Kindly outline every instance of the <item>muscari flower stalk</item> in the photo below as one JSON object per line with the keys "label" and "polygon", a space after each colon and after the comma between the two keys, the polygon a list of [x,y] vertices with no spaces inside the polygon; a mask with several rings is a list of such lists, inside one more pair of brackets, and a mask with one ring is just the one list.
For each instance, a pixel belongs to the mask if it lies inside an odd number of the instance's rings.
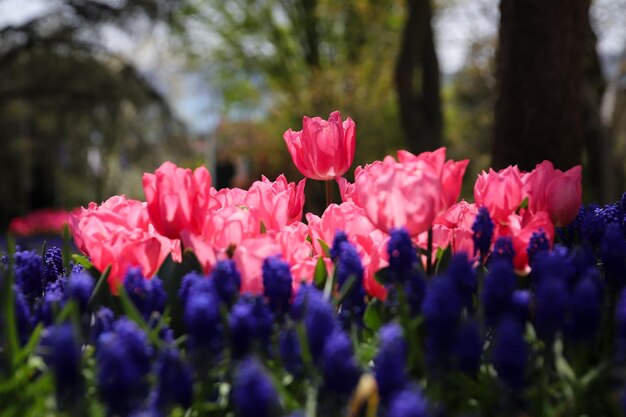
{"label": "muscari flower stalk", "polygon": [[296,329],[290,328],[281,332],[279,338],[279,351],[281,360],[284,367],[289,373],[295,376],[302,376],[304,369],[301,353],[300,345]]}
{"label": "muscari flower stalk", "polygon": [[626,363],[626,289],[621,291],[617,300],[615,311],[616,337],[616,353],[615,351],[616,361],[620,364]]}
{"label": "muscari flower stalk", "polygon": [[494,230],[494,224],[486,207],[480,207],[474,221],[472,226],[474,249],[474,255],[479,254],[482,260],[486,259],[489,253]]}
{"label": "muscari flower stalk", "polygon": [[306,332],[309,351],[314,362],[318,364],[327,337],[334,331],[337,326],[336,317],[332,305],[324,299],[322,292],[310,285],[301,285],[294,301],[292,312],[294,319],[303,321]]}
{"label": "muscari flower stalk", "polygon": [[530,239],[527,249],[528,260],[530,265],[532,266],[535,258],[538,253],[548,251],[550,247],[550,244],[544,231],[540,231],[538,232],[533,232]]}
{"label": "muscari flower stalk", "polygon": [[85,312],[87,307],[88,301],[93,291],[95,284],[93,277],[88,272],[81,272],[76,274],[72,274],[66,285],[66,288],[63,297],[65,302],[71,299],[77,303],[81,312]]}
{"label": "muscari flower stalk", "polygon": [[517,286],[516,276],[513,270],[513,264],[507,260],[509,259],[497,258],[491,261],[489,272],[485,278],[483,292],[481,296],[484,310],[485,321],[488,326],[496,326],[501,317],[509,312],[511,305],[511,298]]}
{"label": "muscari flower stalk", "polygon": [[61,309],[65,298],[65,291],[66,281],[64,278],[60,278],[55,282],[47,285],[43,298],[36,304],[36,321],[44,324],[44,326],[48,326],[52,324],[54,320],[54,312]]}
{"label": "muscari flower stalk", "polygon": [[481,362],[481,357],[483,349],[483,339],[481,335],[478,323],[472,320],[464,323],[459,328],[455,344],[453,350],[453,355],[455,367],[459,370],[469,375],[476,375],[479,370]]}
{"label": "muscari flower stalk", "polygon": [[605,228],[604,218],[600,215],[601,209],[597,207],[589,206],[587,210],[585,210],[581,223],[581,228],[582,242],[589,243],[592,247],[596,247],[601,243]]}
{"label": "muscari flower stalk", "polygon": [[333,243],[329,251],[330,252],[330,256],[333,261],[336,261],[340,254],[342,249],[341,244],[348,241],[348,238],[345,232],[340,230],[337,230],[334,238]]}
{"label": "muscari flower stalk", "polygon": [[350,394],[357,384],[360,374],[359,370],[353,355],[352,341],[344,331],[337,328],[326,340],[324,346],[322,356],[322,371],[324,379],[324,388],[329,392],[336,394]]}
{"label": "muscari flower stalk", "polygon": [[402,328],[399,324],[392,322],[382,327],[379,332],[380,343],[378,352],[373,363],[373,369],[380,397],[383,404],[388,404],[392,397],[397,393],[405,388],[408,379],[406,371],[407,367],[407,355],[408,351]]}
{"label": "muscari flower stalk", "polygon": [[501,319],[497,327],[493,341],[492,355],[491,359],[499,378],[509,386],[514,389],[519,389],[523,387],[525,370],[528,358],[529,350],[524,338],[524,326],[514,317],[507,316]]}
{"label": "muscari flower stalk", "polygon": [[412,389],[407,389],[400,392],[393,398],[389,406],[387,417],[427,417],[431,415],[428,409],[428,403],[418,388],[410,388]]}
{"label": "muscari flower stalk", "polygon": [[422,304],[425,296],[426,288],[426,280],[424,275],[421,270],[416,270],[409,278],[405,284],[404,289],[407,301],[411,315],[416,316],[421,312]]}
{"label": "muscari flower stalk", "polygon": [[463,300],[457,289],[453,280],[448,275],[442,275],[433,280],[427,291],[422,307],[422,312],[425,323],[427,336],[426,343],[426,355],[429,365],[435,370],[442,368],[446,368],[449,361],[449,357],[458,325],[463,304]]}
{"label": "muscari flower stalk", "polygon": [[180,287],[178,291],[178,296],[185,306],[190,294],[195,294],[201,292],[212,292],[213,290],[212,286],[209,281],[208,277],[196,271],[192,271],[183,276]]}
{"label": "muscari flower stalk", "polygon": [[491,260],[493,261],[497,259],[503,259],[507,260],[512,263],[515,252],[514,251],[512,241],[510,237],[506,236],[501,236],[495,241],[493,250],[491,256]]}
{"label": "muscari flower stalk", "polygon": [[57,280],[57,278],[65,274],[63,263],[62,256],[60,248],[56,247],[51,248],[46,250],[44,258],[44,272],[43,270],[45,284],[51,283]]}
{"label": "muscari flower stalk", "polygon": [[290,305],[290,301],[292,297],[292,277],[288,263],[279,257],[275,256],[266,258],[263,263],[262,269],[264,293],[268,300],[269,309],[280,318],[288,311]]}
{"label": "muscari flower stalk", "polygon": [[535,294],[535,314],[533,324],[539,338],[548,343],[552,343],[557,333],[564,328],[566,311],[570,298],[564,278],[555,275],[551,277],[546,277],[539,282]]}
{"label": "muscari flower stalk", "polygon": [[181,359],[179,351],[174,347],[166,347],[159,355],[155,368],[155,374],[157,377],[157,385],[155,394],[154,407],[167,415],[173,406],[179,406],[185,409],[190,407],[193,399],[193,386],[192,373],[187,364]]}
{"label": "muscari flower stalk", "polygon": [[[29,305],[19,286],[17,285],[13,285],[15,313],[15,317],[19,342],[22,346],[27,343],[30,337],[33,325],[33,319]],[[0,315],[0,345],[2,342],[2,335],[3,337],[2,326],[4,325],[4,321]],[[2,277],[0,273],[0,281],[1,283]]]}
{"label": "muscari flower stalk", "polygon": [[261,346],[267,346],[272,329],[273,317],[269,309],[262,298],[245,295],[238,299],[232,308],[229,317],[229,325],[231,337],[231,351],[234,358],[241,358],[250,353],[255,342],[259,342]]}
{"label": "muscari flower stalk", "polygon": [[512,295],[511,302],[512,303],[511,310],[513,315],[522,323],[527,322],[530,318],[531,297],[531,293],[527,290],[515,290]]}
{"label": "muscari flower stalk", "polygon": [[190,349],[201,351],[207,351],[213,355],[218,355],[222,347],[222,337],[223,331],[219,308],[219,298],[211,291],[204,291],[198,292],[192,291],[187,299],[184,310],[184,320],[187,331],[188,338],[187,342]]}
{"label": "muscari flower stalk", "polygon": [[154,312],[162,314],[164,310],[167,297],[161,280],[155,276],[148,280],[143,275],[140,268],[129,268],[124,279],[124,289],[133,303],[146,319]]}
{"label": "muscari flower stalk", "polygon": [[602,261],[607,280],[611,284],[613,289],[621,289],[624,285],[626,281],[626,240],[619,225],[615,223],[611,223],[606,228],[600,247],[600,258]]}
{"label": "muscari flower stalk", "polygon": [[415,270],[419,268],[419,260],[417,256],[416,250],[406,229],[400,228],[391,231],[387,249],[389,257],[389,265],[388,270],[389,278],[392,283],[404,283],[413,275]]}
{"label": "muscari flower stalk", "polygon": [[349,327],[350,323],[354,320],[359,325],[362,321],[362,317],[365,310],[365,292],[363,286],[363,282],[364,270],[355,246],[348,242],[344,242],[339,245],[341,249],[336,266],[336,279],[340,289],[347,285],[350,279],[355,279],[350,290],[342,301],[339,314],[345,327]]}
{"label": "muscari flower stalk", "polygon": [[468,308],[469,312],[473,310],[473,298],[476,293],[478,285],[478,282],[475,270],[472,267],[472,263],[466,253],[460,253],[453,256],[446,272],[456,284],[458,292],[464,298],[464,307]]}
{"label": "muscari flower stalk", "polygon": [[144,407],[149,391],[147,376],[151,368],[151,361],[152,349],[148,342],[147,335],[133,322],[125,318],[122,318],[115,323],[113,331],[103,333],[99,338],[96,348],[96,354],[98,370],[97,378],[99,393],[110,415],[126,416],[132,411]]}
{"label": "muscari flower stalk", "polygon": [[570,315],[566,324],[566,336],[576,342],[592,342],[598,333],[602,319],[602,305],[603,299],[602,288],[602,284],[595,274],[589,274],[578,282],[571,296],[571,310]]}
{"label": "muscari flower stalk", "polygon": [[28,301],[32,304],[38,299],[42,297],[44,288],[43,261],[41,256],[32,251],[17,251],[14,256],[14,267],[16,282],[19,285]]}
{"label": "muscari flower stalk", "polygon": [[241,417],[247,417],[251,416],[260,417],[268,417],[277,415],[279,408],[279,401],[277,393],[270,378],[258,362],[252,359],[248,358],[239,364],[236,370],[234,380],[232,398],[236,416]]}
{"label": "muscari flower stalk", "polygon": [[416,315],[420,313],[425,293],[426,281],[423,273],[419,265],[419,260],[414,246],[408,233],[404,228],[392,230],[387,248],[389,256],[389,262],[388,273],[391,284],[402,284],[406,299],[412,315]]}
{"label": "muscari flower stalk", "polygon": [[94,315],[94,321],[91,330],[90,339],[92,344],[96,344],[101,334],[112,331],[115,323],[115,319],[114,314],[109,308],[105,307],[100,307],[98,311]]}
{"label": "muscari flower stalk", "polygon": [[71,324],[67,323],[61,325],[49,327],[44,331],[41,341],[41,346],[42,356],[47,365],[52,371],[54,378],[57,401],[57,405],[62,409],[70,409],[77,397],[81,395],[82,384],[81,363],[81,347],[77,339]]}
{"label": "muscari flower stalk", "polygon": [[234,261],[230,260],[224,260],[217,262],[209,277],[211,283],[216,293],[220,299],[225,305],[230,306],[234,303],[241,287],[241,276],[235,265]]}

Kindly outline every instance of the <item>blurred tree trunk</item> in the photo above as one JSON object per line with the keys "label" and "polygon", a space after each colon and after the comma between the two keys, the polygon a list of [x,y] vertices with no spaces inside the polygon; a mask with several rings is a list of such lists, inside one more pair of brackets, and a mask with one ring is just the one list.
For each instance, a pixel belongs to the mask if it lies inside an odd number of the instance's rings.
{"label": "blurred tree trunk", "polygon": [[583,80],[583,54],[588,25],[589,0],[501,0],[500,7],[501,16],[497,62],[498,96],[495,109],[493,164],[494,168],[502,168],[510,164],[518,164],[521,169],[529,170],[545,159],[551,160],[557,168],[566,169],[581,162],[585,130]]}
{"label": "blurred tree trunk", "polygon": [[395,81],[401,122],[406,138],[408,149],[414,153],[435,149],[441,145],[442,117],[440,93],[440,77],[438,60],[435,49],[433,33],[431,24],[432,16],[432,7],[431,0],[407,0],[407,17],[403,33],[402,41],[395,69]]}

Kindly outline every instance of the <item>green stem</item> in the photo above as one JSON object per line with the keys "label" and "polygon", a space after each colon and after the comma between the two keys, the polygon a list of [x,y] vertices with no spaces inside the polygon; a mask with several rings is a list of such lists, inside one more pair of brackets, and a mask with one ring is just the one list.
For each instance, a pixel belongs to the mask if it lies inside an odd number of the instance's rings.
{"label": "green stem", "polygon": [[433,231],[432,226],[428,231],[427,252],[429,253],[427,254],[426,271],[428,276],[431,277],[432,273],[432,263],[433,241]]}
{"label": "green stem", "polygon": [[331,203],[332,205],[332,182],[331,180],[327,180],[326,182],[325,180],[326,199],[326,207],[328,207]]}

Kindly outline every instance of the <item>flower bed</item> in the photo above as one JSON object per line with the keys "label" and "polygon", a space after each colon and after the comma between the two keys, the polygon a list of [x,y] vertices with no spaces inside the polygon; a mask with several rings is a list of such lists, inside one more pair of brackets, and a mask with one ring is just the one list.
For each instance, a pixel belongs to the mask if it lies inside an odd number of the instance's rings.
{"label": "flower bed", "polygon": [[304,118],[302,132],[286,131],[285,141],[299,170],[312,180],[337,181],[343,202],[329,205],[321,216],[303,212],[305,180],[290,184],[284,176],[255,182],[249,189],[213,189],[207,169],[186,170],[168,162],[142,178],[146,202],[115,196],[71,214],[70,225],[79,255],[53,246],[38,252],[11,248],[2,261],[0,396],[2,415],[221,416],[403,416],[621,415],[626,344],[626,197],[608,206],[581,206],[581,167],[562,172],[546,161],[527,174],[514,167],[480,174],[474,188],[475,203],[457,202],[467,161],[446,160],[445,148],[415,156],[405,151],[356,169],[353,185],[341,177],[352,164],[357,126],[334,112],[328,120]]}

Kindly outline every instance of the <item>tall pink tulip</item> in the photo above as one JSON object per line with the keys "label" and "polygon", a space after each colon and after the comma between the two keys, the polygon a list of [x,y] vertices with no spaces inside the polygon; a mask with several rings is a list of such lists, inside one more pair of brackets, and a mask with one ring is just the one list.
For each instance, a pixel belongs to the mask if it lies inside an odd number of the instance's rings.
{"label": "tall pink tulip", "polygon": [[521,174],[517,166],[510,166],[497,172],[491,168],[487,174],[483,171],[479,176],[474,187],[474,192],[475,204],[478,206],[484,206],[488,209],[493,221],[497,223],[506,223],[509,215],[515,212],[527,194],[523,189]]}
{"label": "tall pink tulip", "polygon": [[112,292],[116,293],[118,286],[129,267],[140,267],[144,276],[151,277],[158,269],[172,249],[177,246],[164,236],[158,234],[150,222],[145,203],[127,199],[123,196],[113,196],[99,206],[92,202],[88,208],[71,215],[69,221],[76,245],[80,250],[91,258],[93,264],[99,271],[103,271],[110,265],[111,269],[108,279]]}
{"label": "tall pink tulip", "polygon": [[162,164],[153,174],[145,173],[143,177],[143,186],[148,206],[148,211],[153,224],[158,232],[171,239],[178,239],[182,230],[189,230],[195,233],[200,233],[203,224],[210,198],[211,178],[210,174],[205,167],[198,167],[193,173],[190,169],[180,168],[168,161]]}
{"label": "tall pink tulip", "polygon": [[377,227],[387,233],[394,228],[405,227],[411,236],[415,236],[429,229],[432,225],[433,220],[440,210],[441,206],[441,181],[437,173],[429,169],[418,169],[413,164],[409,165],[396,162],[392,157],[388,156],[382,161],[378,161],[371,164],[359,171],[355,179],[355,192],[358,203],[364,210],[370,221]]}
{"label": "tall pink tulip", "polygon": [[295,132],[290,129],[285,132],[283,136],[294,163],[301,173],[309,178],[317,180],[329,180],[342,175],[348,170],[353,161],[356,142],[355,135],[355,123],[349,118],[342,122],[340,113],[336,111],[331,113],[327,122],[319,117],[310,118],[305,116],[303,120],[303,127],[302,131]]}
{"label": "tall pink tulip", "polygon": [[576,166],[565,172],[554,168],[552,163],[547,160],[536,166],[534,170],[523,176],[524,186],[529,196],[529,209],[534,213],[543,210],[547,211],[556,227],[565,226],[575,219],[582,203],[582,170],[580,165]]}

